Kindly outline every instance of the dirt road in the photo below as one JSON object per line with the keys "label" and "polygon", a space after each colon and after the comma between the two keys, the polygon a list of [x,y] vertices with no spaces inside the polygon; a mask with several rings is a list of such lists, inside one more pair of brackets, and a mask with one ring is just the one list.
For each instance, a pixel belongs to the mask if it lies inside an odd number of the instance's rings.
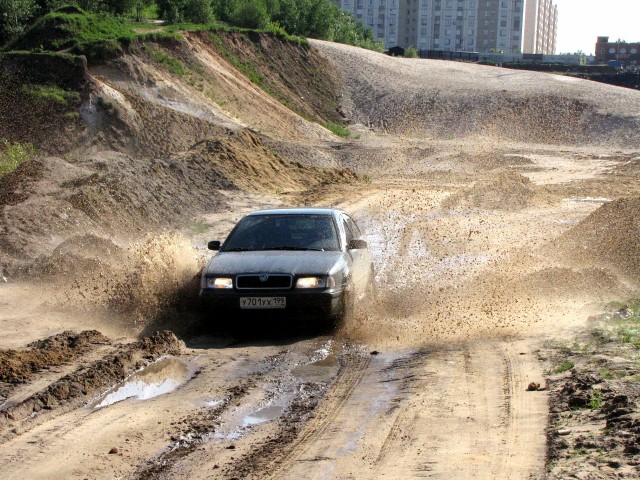
{"label": "dirt road", "polygon": [[[91,300],[59,304],[61,293],[33,303],[33,285],[0,284],[0,338],[3,348],[17,348],[65,329],[97,329],[108,336],[107,342],[72,351],[58,364],[35,354],[49,347],[32,344],[27,373],[14,382],[9,374],[2,377],[3,404],[0,408],[0,455],[3,471],[12,478],[325,478],[329,479],[406,478],[545,478],[547,397],[544,391],[526,391],[529,382],[545,383],[536,351],[545,339],[566,335],[582,324],[594,304],[593,281],[601,295],[621,295],[625,284],[613,280],[605,292],[597,272],[573,265],[578,281],[557,274],[563,266],[545,249],[605,201],[598,192],[616,183],[629,154],[604,158],[597,152],[559,149],[502,151],[487,165],[486,157],[469,155],[463,144],[444,144],[414,166],[430,175],[403,177],[391,170],[358,187],[337,186],[316,192],[308,202],[338,205],[354,214],[364,228],[375,259],[381,296],[364,318],[329,336],[239,339],[180,326],[193,321],[193,313],[176,310],[164,321],[181,334],[181,340],[161,339],[149,344],[131,343],[141,328],[93,307]],[[301,202],[299,197],[275,197],[234,194],[229,198],[234,217],[257,206]],[[196,244],[224,234],[234,222],[226,213],[204,216],[207,232],[184,232]],[[503,191],[492,185],[495,161],[508,169]],[[452,171],[451,157],[467,158]],[[171,256],[195,253],[169,249]],[[368,145],[354,143],[352,149],[365,149]]]}
{"label": "dirt road", "polygon": [[[393,58],[353,47],[312,41],[309,48],[270,34],[185,32],[184,39],[123,50],[116,59],[78,72],[77,102],[55,117],[29,112],[20,101],[0,103],[8,125],[0,124],[4,137],[35,143],[39,150],[60,156],[32,159],[0,180],[0,459],[0,471],[11,479],[300,479],[540,479],[574,470],[578,461],[552,469],[547,463],[548,426],[565,426],[562,409],[549,424],[546,343],[570,339],[606,302],[638,293],[640,176],[638,92],[559,76],[450,62]],[[274,324],[240,338],[229,335],[224,327],[235,320],[197,309],[198,270],[207,256],[206,241],[223,238],[244,213],[259,208],[288,205],[338,206],[351,213],[363,229],[374,259],[379,296],[339,331],[319,336]],[[602,458],[589,467],[604,478],[640,475],[631,450],[616,446],[626,460]],[[625,392],[624,415],[638,414],[631,385]],[[344,133],[335,122],[349,123],[350,138],[335,137],[328,128]],[[555,455],[570,444],[554,438]],[[572,445],[582,449],[584,441],[571,437]],[[166,66],[184,65],[184,75]],[[583,405],[593,399],[579,391]]]}

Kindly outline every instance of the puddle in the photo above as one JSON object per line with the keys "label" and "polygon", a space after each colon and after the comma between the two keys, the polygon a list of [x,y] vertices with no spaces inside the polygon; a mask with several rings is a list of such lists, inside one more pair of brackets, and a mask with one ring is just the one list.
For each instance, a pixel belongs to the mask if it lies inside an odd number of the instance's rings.
{"label": "puddle", "polygon": [[142,400],[150,399],[170,392],[176,389],[190,379],[193,373],[187,362],[176,358],[163,358],[153,363],[132,375],[123,383],[110,390],[94,408],[101,408],[131,398]]}
{"label": "puddle", "polygon": [[305,381],[319,383],[325,383],[330,381],[337,375],[339,367],[338,361],[336,355],[331,354],[320,360],[296,367],[291,371],[292,375]]}
{"label": "puddle", "polygon": [[271,405],[263,408],[251,414],[246,416],[243,421],[245,428],[246,426],[257,425],[269,421],[274,420],[281,416],[283,412],[283,407],[275,405]]}

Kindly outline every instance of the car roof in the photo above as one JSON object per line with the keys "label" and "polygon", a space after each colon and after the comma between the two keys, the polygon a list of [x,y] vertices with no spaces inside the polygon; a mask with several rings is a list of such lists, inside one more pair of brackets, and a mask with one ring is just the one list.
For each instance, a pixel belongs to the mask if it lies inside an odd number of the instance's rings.
{"label": "car roof", "polygon": [[251,212],[248,216],[271,215],[277,214],[278,215],[305,215],[303,214],[312,215],[334,215],[344,213],[341,210],[329,208],[317,208],[302,207],[298,208],[282,208],[268,209]]}

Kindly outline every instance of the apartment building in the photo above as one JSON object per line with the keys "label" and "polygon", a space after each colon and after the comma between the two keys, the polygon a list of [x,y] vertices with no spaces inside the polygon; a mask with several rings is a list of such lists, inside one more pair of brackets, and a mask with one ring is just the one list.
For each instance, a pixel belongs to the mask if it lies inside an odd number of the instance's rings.
{"label": "apartment building", "polygon": [[557,6],[553,4],[552,0],[527,0],[526,4],[523,53],[531,53],[551,55],[555,53],[555,49],[557,37],[557,31],[558,13]]}
{"label": "apartment building", "polygon": [[552,54],[555,50],[557,26],[557,9],[552,0],[334,0],[339,7],[351,13],[373,31],[374,38],[384,41],[386,48],[398,47],[414,47],[420,50],[431,50],[479,52],[501,51],[507,53],[537,53]]}

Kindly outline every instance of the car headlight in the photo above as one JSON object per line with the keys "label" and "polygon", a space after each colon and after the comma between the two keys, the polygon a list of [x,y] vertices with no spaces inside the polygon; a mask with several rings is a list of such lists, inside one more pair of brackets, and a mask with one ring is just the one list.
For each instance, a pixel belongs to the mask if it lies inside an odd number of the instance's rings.
{"label": "car headlight", "polygon": [[233,279],[224,277],[219,277],[215,278],[207,278],[207,287],[217,289],[228,289],[233,288]]}
{"label": "car headlight", "polygon": [[331,277],[317,277],[304,277],[298,278],[296,284],[296,288],[304,289],[309,288],[322,288],[331,287],[335,286],[335,280]]}

